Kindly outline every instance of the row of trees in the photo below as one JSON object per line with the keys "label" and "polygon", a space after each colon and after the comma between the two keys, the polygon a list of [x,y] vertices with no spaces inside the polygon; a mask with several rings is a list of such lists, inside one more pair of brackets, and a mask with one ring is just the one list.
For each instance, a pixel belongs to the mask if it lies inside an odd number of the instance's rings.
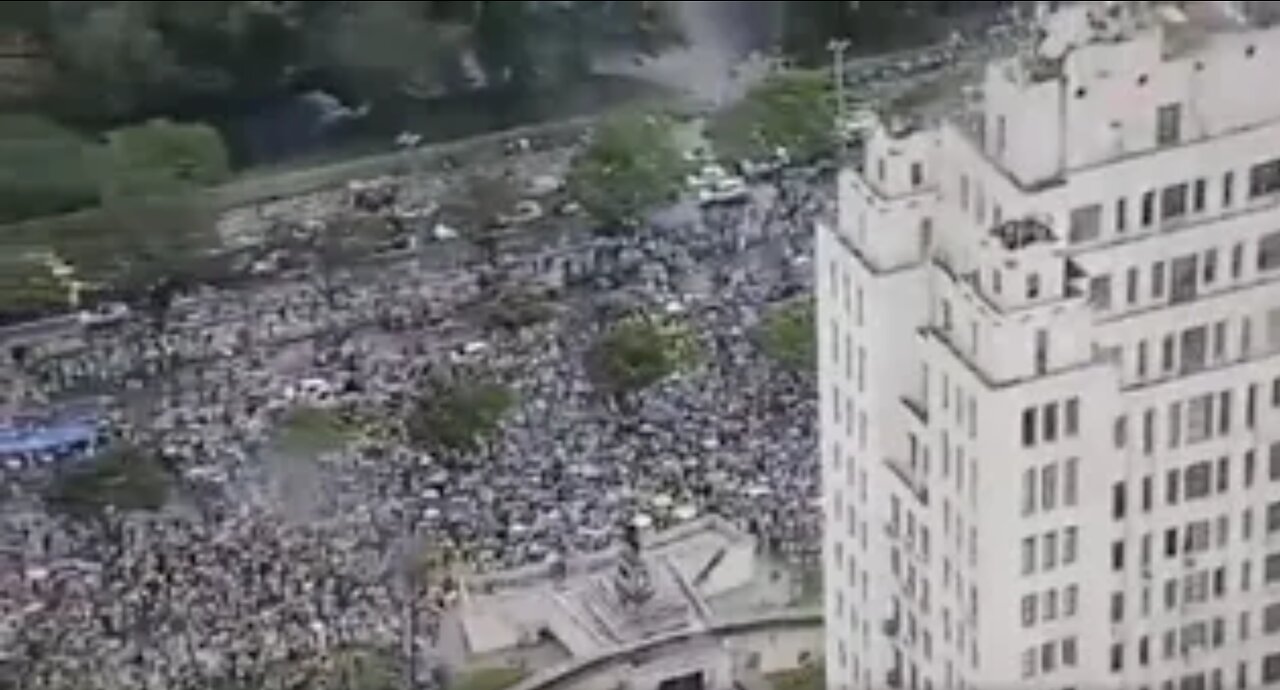
{"label": "row of trees", "polygon": [[[685,189],[685,180],[692,167],[671,135],[676,123],[670,115],[652,112],[628,112],[606,119],[595,129],[589,144],[574,161],[567,185],[572,196],[606,228],[625,227],[638,221],[644,212],[676,199]],[[835,101],[829,78],[822,72],[799,72],[771,77],[750,92],[744,99],[711,116],[705,129],[718,158],[725,162],[768,161],[783,149],[792,160],[811,161],[834,153]]]}
{"label": "row of trees", "polygon": [[219,134],[208,126],[159,120],[112,130],[100,141],[93,141],[38,115],[0,115],[0,223],[38,216],[58,214],[102,202],[111,202],[143,197],[174,195],[225,180],[231,174],[227,152]]}
{"label": "row of trees", "polygon": [[8,2],[0,12],[0,25],[33,39],[55,68],[45,96],[60,114],[74,117],[131,119],[188,107],[218,106],[275,94],[303,82],[317,83],[369,100],[404,91],[427,93],[472,85],[467,64],[473,57],[484,85],[522,88],[551,84],[583,74],[592,51],[604,45],[634,45],[658,41],[675,33],[663,2],[585,2],[547,3],[515,0],[434,1],[430,0],[336,0],[265,2],[246,0],[215,0],[202,2],[97,0],[81,2]]}

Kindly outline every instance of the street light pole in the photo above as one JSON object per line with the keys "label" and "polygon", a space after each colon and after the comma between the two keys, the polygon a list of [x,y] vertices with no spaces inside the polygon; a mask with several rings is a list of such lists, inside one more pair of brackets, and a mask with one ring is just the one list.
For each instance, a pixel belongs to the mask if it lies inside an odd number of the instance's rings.
{"label": "street light pole", "polygon": [[845,135],[843,130],[846,122],[846,108],[844,58],[845,52],[850,47],[850,43],[847,39],[837,38],[828,42],[827,49],[833,53],[833,76],[835,84],[836,100],[836,131],[839,157],[843,163],[846,151]]}

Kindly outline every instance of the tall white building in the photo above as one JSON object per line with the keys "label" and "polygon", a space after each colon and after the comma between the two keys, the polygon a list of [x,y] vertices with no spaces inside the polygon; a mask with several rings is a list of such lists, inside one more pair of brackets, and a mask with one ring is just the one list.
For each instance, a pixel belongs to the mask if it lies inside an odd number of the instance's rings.
{"label": "tall white building", "polygon": [[1047,17],[1035,49],[987,67],[980,91],[967,94],[968,108],[931,124],[893,117],[870,136],[861,168],[841,171],[837,227],[818,229],[818,311],[823,479],[827,514],[825,549],[828,683],[835,690],[1006,688],[1193,690],[1280,687],[1280,30],[1266,23],[1267,3],[1074,3]]}

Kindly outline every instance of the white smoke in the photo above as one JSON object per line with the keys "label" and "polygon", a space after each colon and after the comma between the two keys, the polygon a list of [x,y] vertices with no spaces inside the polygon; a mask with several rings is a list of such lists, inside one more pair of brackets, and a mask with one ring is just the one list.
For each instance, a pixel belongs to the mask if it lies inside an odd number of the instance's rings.
{"label": "white smoke", "polygon": [[596,72],[627,76],[666,87],[700,104],[714,107],[733,102],[752,84],[767,73],[768,65],[759,51],[768,47],[744,21],[743,15],[753,3],[734,3],[703,0],[682,0],[671,3],[684,38],[684,45],[654,57],[636,58],[630,55],[614,55],[596,62]]}

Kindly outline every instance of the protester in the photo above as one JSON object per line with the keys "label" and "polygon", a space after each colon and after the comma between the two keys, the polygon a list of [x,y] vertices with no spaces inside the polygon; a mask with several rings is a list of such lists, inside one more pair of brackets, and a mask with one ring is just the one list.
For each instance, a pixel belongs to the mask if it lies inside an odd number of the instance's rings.
{"label": "protester", "polygon": [[[415,597],[418,634],[435,629],[456,575],[514,567],[609,546],[623,523],[641,512],[661,527],[708,511],[735,521],[784,558],[813,561],[820,542],[813,376],[776,367],[756,345],[751,330],[771,306],[810,290],[811,223],[830,211],[829,181],[799,175],[755,187],[748,203],[669,214],[684,221],[646,226],[627,238],[571,236],[548,247],[498,253],[493,266],[472,252],[451,267],[424,271],[416,258],[338,271],[331,294],[312,275],[295,275],[250,289],[206,291],[179,302],[160,332],[142,320],[88,334],[70,352],[34,351],[24,367],[52,397],[85,390],[106,395],[116,437],[160,450],[181,479],[171,506],[157,514],[113,514],[80,523],[44,510],[37,492],[50,469],[8,471],[0,536],[16,566],[0,588],[0,686],[8,674],[21,688],[203,688],[220,679],[254,687],[311,669],[351,647],[395,648],[407,624],[407,597]],[[397,419],[428,374],[460,370],[489,372],[512,390],[516,403],[494,436],[472,453],[436,455],[378,435],[313,457],[271,442],[280,415],[300,400],[383,419]],[[690,368],[630,396],[623,411],[589,379],[584,356],[607,325],[598,306],[624,294],[644,311],[679,315],[699,339],[703,356]],[[497,327],[484,314],[495,293],[536,283],[559,289],[551,319],[522,328]],[[405,548],[436,555],[428,582],[412,579]]]}

